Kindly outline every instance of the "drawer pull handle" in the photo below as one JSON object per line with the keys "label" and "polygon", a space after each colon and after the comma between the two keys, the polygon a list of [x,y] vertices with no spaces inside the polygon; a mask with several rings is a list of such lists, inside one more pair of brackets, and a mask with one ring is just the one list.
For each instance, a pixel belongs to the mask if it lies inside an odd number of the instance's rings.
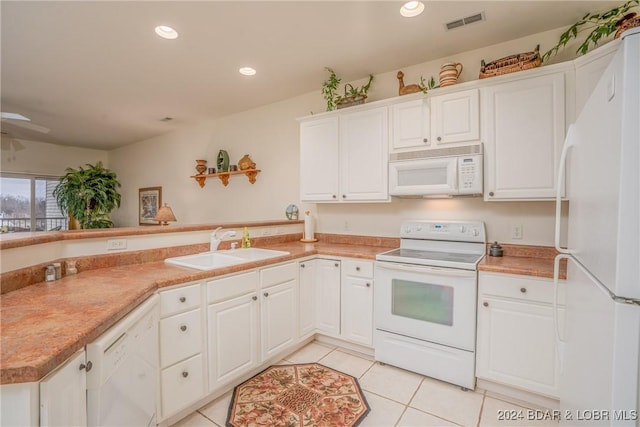
{"label": "drawer pull handle", "polygon": [[522,293],[526,293],[527,291],[528,290],[524,287],[520,288],[520,290]]}
{"label": "drawer pull handle", "polygon": [[423,141],[424,143],[428,143],[428,138],[424,138]]}
{"label": "drawer pull handle", "polygon": [[85,363],[81,363],[79,367],[79,370],[85,370],[86,368],[86,372],[87,372],[91,371],[92,367],[92,363],[91,361],[87,361],[85,365]]}
{"label": "drawer pull handle", "polygon": [[186,378],[190,375],[189,374],[188,371],[183,371],[182,374],[183,377]]}
{"label": "drawer pull handle", "polygon": [[483,301],[483,306],[486,307],[490,306],[489,305],[489,303],[485,301],[484,303]]}
{"label": "drawer pull handle", "polygon": [[489,192],[489,196],[493,197],[494,196],[494,192]]}
{"label": "drawer pull handle", "polygon": [[257,296],[253,296],[252,299],[254,301],[256,301],[258,299]]}
{"label": "drawer pull handle", "polygon": [[356,268],[356,271],[360,271],[360,267],[358,265]]}
{"label": "drawer pull handle", "polygon": [[179,298],[180,303],[181,302],[182,303],[186,302],[186,297],[182,296]]}
{"label": "drawer pull handle", "polygon": [[268,298],[269,294],[268,292],[264,292],[263,294],[266,298],[267,296]]}
{"label": "drawer pull handle", "polygon": [[333,197],[331,198],[336,199],[336,195],[335,194],[331,196]]}
{"label": "drawer pull handle", "polygon": [[442,141],[442,138],[441,137],[437,137],[437,141]]}
{"label": "drawer pull handle", "polygon": [[180,328],[181,331],[185,332],[187,330],[187,326],[185,325],[181,325]]}

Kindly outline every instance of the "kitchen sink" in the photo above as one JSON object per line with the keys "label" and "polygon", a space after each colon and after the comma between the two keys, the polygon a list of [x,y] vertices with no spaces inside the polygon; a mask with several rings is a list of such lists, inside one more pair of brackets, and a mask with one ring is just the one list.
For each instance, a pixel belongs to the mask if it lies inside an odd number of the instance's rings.
{"label": "kitchen sink", "polygon": [[289,252],[257,248],[250,248],[246,249],[236,249],[208,252],[164,259],[166,263],[200,270],[212,270],[218,268],[261,260],[290,254]]}

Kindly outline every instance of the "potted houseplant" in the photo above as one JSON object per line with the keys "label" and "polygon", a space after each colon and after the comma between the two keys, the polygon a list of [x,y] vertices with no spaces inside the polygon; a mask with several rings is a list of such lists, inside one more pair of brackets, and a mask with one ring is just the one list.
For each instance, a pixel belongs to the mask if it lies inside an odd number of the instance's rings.
{"label": "potted houseplant", "polygon": [[634,18],[635,13],[628,13],[631,9],[635,8],[640,4],[640,0],[629,0],[623,4],[601,13],[588,13],[578,21],[561,34],[558,44],[545,53],[542,57],[542,61],[545,62],[557,53],[559,49],[565,47],[572,38],[578,39],[578,34],[586,30],[591,30],[577,50],[577,54],[586,54],[591,47],[596,47],[601,39],[609,36],[618,30],[619,27],[625,20]]}
{"label": "potted houseplant", "polygon": [[72,218],[77,220],[81,229],[98,228],[108,228],[114,226],[109,217],[110,212],[115,208],[120,206],[121,196],[117,190],[121,185],[115,173],[103,167],[102,162],[98,161],[95,165],[87,164],[85,168],[81,167],[77,169],[67,168],[65,175],[61,177],[53,193],[60,208]]}
{"label": "potted houseplant", "polygon": [[324,97],[327,102],[327,111],[331,111],[337,108],[343,108],[348,106],[362,104],[367,97],[367,93],[374,77],[370,74],[367,84],[360,87],[355,87],[347,82],[344,88],[344,95],[338,95],[336,92],[340,83],[341,79],[337,77],[335,73],[332,69],[327,67],[326,69],[330,74],[329,78],[323,83],[322,92]]}

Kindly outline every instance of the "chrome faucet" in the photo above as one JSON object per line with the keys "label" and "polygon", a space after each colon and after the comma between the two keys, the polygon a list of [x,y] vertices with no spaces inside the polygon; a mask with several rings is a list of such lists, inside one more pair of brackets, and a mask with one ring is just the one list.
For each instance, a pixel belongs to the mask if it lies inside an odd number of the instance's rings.
{"label": "chrome faucet", "polygon": [[230,230],[225,232],[218,238],[216,235],[218,231],[222,229],[222,227],[218,227],[211,233],[210,238],[210,251],[216,251],[221,241],[227,237],[235,237],[236,235],[236,231],[234,230]]}

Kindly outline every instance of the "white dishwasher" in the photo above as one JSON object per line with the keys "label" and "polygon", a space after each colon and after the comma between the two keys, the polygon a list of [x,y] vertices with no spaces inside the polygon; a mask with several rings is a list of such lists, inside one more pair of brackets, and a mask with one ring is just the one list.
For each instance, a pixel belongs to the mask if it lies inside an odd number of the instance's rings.
{"label": "white dishwasher", "polygon": [[93,364],[87,373],[87,420],[89,426],[134,426],[147,427],[156,425],[156,407],[158,388],[158,295],[153,295],[106,332],[96,341],[86,346],[87,358]]}

